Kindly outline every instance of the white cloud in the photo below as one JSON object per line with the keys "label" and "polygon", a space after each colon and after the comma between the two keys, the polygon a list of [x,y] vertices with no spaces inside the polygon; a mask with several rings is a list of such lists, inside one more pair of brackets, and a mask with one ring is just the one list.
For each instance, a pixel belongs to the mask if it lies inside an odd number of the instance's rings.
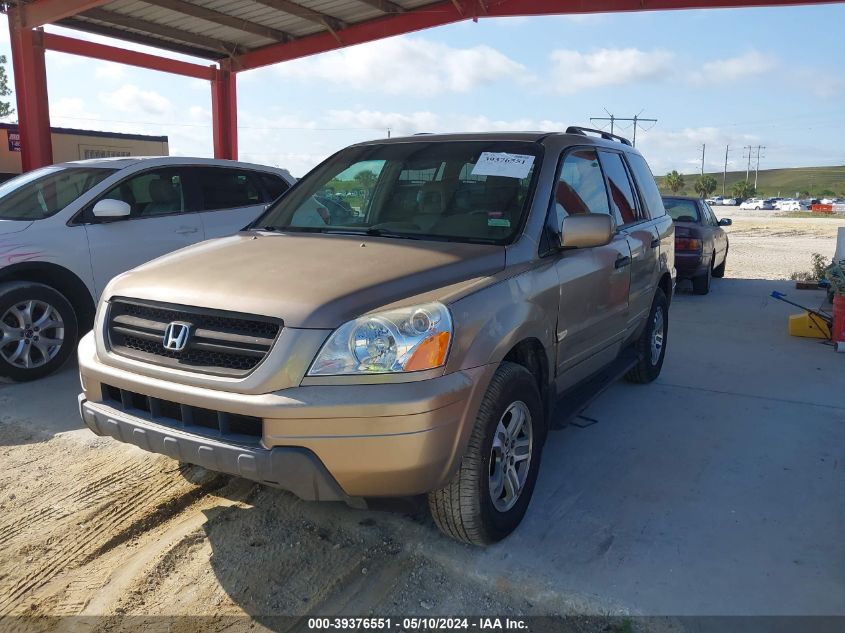
{"label": "white cloud", "polygon": [[363,91],[377,91],[393,94],[433,95],[448,92],[466,93],[478,87],[501,79],[527,77],[528,73],[525,67],[491,47],[482,45],[466,48],[456,48],[421,38],[398,37],[327,53],[316,57],[288,62],[277,67],[276,72],[281,76],[328,82]]}
{"label": "white cloud", "polygon": [[377,131],[390,129],[393,136],[410,135],[422,132],[438,133],[463,132],[512,131],[528,130],[551,131],[565,129],[566,125],[560,122],[527,118],[509,120],[493,119],[483,115],[440,115],[430,111],[420,111],[407,114],[394,112],[338,110],[329,111],[328,119],[332,125],[345,126]]}
{"label": "white cloud", "polygon": [[164,96],[152,90],[143,90],[132,84],[125,84],[115,91],[99,94],[99,100],[105,105],[119,111],[129,113],[143,113],[151,115],[164,115],[172,111],[172,103]]}
{"label": "white cloud", "polygon": [[553,64],[552,71],[552,82],[557,92],[569,94],[592,88],[658,80],[666,77],[672,73],[673,53],[663,50],[644,51],[634,48],[624,49],[603,49],[587,54],[572,50],[554,50],[550,56]]}
{"label": "white cloud", "polygon": [[765,73],[775,68],[776,64],[775,58],[761,53],[755,50],[751,50],[746,53],[735,57],[711,61],[703,64],[700,71],[694,72],[691,76],[692,82],[704,84],[718,84],[731,83],[743,79]]}
{"label": "white cloud", "polygon": [[49,106],[51,122],[57,125],[68,127],[89,127],[101,118],[97,113],[90,111],[83,99],[79,98],[64,97],[50,102]]}
{"label": "white cloud", "polygon": [[657,128],[649,131],[638,131],[637,146],[647,160],[656,175],[662,175],[673,169],[688,173],[697,172],[700,167],[701,144],[705,144],[705,171],[721,171],[724,166],[726,144],[731,147],[728,158],[728,170],[744,167],[742,156],[742,146],[759,144],[760,139],[754,135],[742,134],[732,130],[715,127],[691,127],[673,131],[662,130]]}
{"label": "white cloud", "polygon": [[95,77],[98,79],[102,79],[114,81],[120,80],[124,78],[126,69],[123,65],[115,63],[105,62],[107,63],[100,64],[95,70]]}

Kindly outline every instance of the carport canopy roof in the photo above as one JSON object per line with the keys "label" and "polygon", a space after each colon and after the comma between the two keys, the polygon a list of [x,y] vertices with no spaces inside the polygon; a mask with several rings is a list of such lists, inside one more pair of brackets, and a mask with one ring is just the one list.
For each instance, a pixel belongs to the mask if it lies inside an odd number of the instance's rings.
{"label": "carport canopy roof", "polygon": [[382,38],[467,19],[490,17],[700,8],[765,6],[828,3],[836,0],[349,0],[10,0],[5,7],[20,9],[24,26],[31,28],[50,23],[214,61],[230,60],[233,71],[244,70]]}

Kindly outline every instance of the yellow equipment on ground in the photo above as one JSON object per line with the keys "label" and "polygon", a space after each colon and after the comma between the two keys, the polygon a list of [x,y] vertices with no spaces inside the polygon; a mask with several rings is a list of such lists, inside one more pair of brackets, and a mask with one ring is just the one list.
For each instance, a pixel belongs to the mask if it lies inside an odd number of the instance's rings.
{"label": "yellow equipment on ground", "polygon": [[828,340],[831,338],[830,328],[821,318],[808,312],[789,316],[789,335],[794,336],[823,339]]}

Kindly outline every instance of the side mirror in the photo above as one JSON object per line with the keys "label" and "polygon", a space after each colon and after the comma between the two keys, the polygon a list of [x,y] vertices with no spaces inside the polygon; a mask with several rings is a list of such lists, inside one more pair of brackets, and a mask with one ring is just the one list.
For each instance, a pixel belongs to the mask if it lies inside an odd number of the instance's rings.
{"label": "side mirror", "polygon": [[733,221],[729,218],[723,218],[718,221],[719,226],[731,226]]}
{"label": "side mirror", "polygon": [[93,216],[100,218],[112,218],[125,217],[129,216],[131,212],[131,208],[128,203],[114,199],[102,199],[96,203],[93,209]]}
{"label": "side mirror", "polygon": [[562,223],[560,237],[560,246],[565,249],[578,248],[587,248],[607,245],[613,238],[615,231],[614,221],[610,215],[604,214],[584,214],[567,216]]}

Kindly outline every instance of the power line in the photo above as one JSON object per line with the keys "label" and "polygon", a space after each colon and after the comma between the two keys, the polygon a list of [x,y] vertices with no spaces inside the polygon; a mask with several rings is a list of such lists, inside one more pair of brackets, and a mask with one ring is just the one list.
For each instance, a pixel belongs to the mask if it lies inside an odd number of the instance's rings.
{"label": "power line", "polygon": [[613,134],[614,132],[616,122],[620,122],[624,121],[633,123],[633,137],[632,142],[633,146],[636,146],[636,135],[639,123],[646,122],[651,122],[656,124],[658,120],[649,118],[642,118],[637,114],[630,118],[618,117],[604,109],[608,116],[609,117],[591,117],[590,121],[610,121],[610,133]]}

